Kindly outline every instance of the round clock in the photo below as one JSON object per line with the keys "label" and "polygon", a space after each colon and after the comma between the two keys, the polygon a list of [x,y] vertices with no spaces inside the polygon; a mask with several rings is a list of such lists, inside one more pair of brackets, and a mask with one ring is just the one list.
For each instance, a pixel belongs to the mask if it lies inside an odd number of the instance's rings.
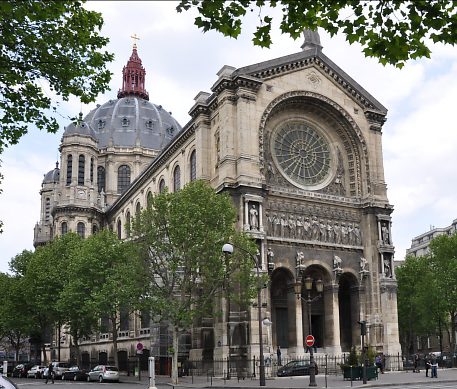
{"label": "round clock", "polygon": [[291,182],[301,187],[307,188],[315,188],[320,187],[328,181],[331,171],[331,165],[332,155],[329,143],[321,134],[305,121],[297,120],[284,123],[278,126],[272,135],[271,150],[273,158],[282,174]]}

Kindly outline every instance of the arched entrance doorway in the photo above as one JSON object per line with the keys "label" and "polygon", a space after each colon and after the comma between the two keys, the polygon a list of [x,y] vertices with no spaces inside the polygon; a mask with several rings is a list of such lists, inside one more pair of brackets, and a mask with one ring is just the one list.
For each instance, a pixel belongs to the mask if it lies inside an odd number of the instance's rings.
{"label": "arched entrance doorway", "polygon": [[343,352],[347,352],[351,350],[352,347],[358,344],[357,332],[358,328],[357,322],[359,319],[359,314],[360,310],[359,305],[359,300],[357,292],[358,290],[358,281],[354,275],[350,273],[343,273],[339,279],[338,297],[339,307],[340,336],[341,348]]}

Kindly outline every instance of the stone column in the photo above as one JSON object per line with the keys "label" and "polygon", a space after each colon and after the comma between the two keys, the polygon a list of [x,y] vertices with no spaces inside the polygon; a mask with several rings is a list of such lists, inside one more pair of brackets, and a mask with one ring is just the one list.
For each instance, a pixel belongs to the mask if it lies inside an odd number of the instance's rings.
{"label": "stone column", "polygon": [[330,285],[326,285],[324,288],[324,312],[325,316],[324,320],[325,326],[325,352],[331,354],[341,354],[340,333],[339,310],[339,303],[338,294],[339,286],[335,282]]}
{"label": "stone column", "polygon": [[294,293],[295,307],[295,317],[296,339],[296,347],[294,351],[296,358],[304,356],[303,329],[303,317],[302,300],[296,298]]}

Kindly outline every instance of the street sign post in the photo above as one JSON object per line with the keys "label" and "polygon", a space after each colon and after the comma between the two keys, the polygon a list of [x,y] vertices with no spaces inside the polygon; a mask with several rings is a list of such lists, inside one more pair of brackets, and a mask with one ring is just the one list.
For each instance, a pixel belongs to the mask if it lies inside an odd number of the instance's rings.
{"label": "street sign post", "polygon": [[314,345],[315,339],[313,335],[308,335],[305,340],[305,342],[308,347],[312,347]]}

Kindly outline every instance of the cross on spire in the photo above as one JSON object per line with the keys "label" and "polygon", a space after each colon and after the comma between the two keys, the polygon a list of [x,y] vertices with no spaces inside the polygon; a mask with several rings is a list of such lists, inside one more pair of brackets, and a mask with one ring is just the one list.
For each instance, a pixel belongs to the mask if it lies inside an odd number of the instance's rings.
{"label": "cross on spire", "polygon": [[133,48],[137,49],[135,48],[137,48],[136,41],[141,39],[136,35],[136,32],[135,34],[130,37],[133,39]]}

